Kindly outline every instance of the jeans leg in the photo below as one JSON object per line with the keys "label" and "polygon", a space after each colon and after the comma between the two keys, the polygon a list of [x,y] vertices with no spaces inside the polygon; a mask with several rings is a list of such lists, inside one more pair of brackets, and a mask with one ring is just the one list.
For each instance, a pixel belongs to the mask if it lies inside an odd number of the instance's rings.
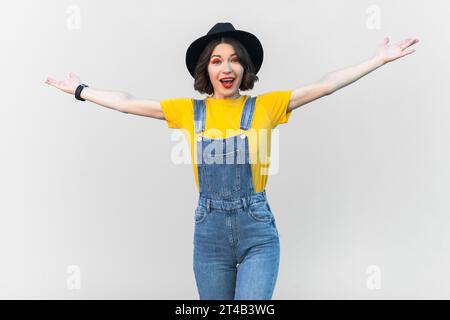
{"label": "jeans leg", "polygon": [[274,241],[268,243],[256,246],[250,249],[241,263],[238,267],[235,296],[234,300],[248,300],[252,299],[257,300],[271,300],[277,278],[279,265],[279,241]]}
{"label": "jeans leg", "polygon": [[194,263],[194,270],[197,288],[200,300],[233,300],[235,294],[236,272],[236,267],[228,266],[224,264],[214,263],[216,264],[202,263]]}
{"label": "jeans leg", "polygon": [[237,271],[236,266],[237,263],[234,250],[230,243],[230,219],[226,213],[217,211],[209,214],[202,222],[196,224],[195,230],[194,241],[193,268],[197,287],[200,299],[215,300],[233,300],[235,292],[236,276]]}

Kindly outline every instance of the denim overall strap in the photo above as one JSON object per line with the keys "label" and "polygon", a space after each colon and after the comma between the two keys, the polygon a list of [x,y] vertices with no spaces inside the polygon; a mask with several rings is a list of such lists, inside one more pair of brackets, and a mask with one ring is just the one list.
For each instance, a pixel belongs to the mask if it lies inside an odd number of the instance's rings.
{"label": "denim overall strap", "polygon": [[195,133],[199,133],[204,131],[205,125],[206,112],[206,108],[204,100],[194,99],[194,121]]}
{"label": "denim overall strap", "polygon": [[[194,117],[195,133],[199,133],[204,131],[206,118],[206,107],[204,99],[194,99]],[[250,97],[245,103],[243,111],[241,117],[240,125],[240,129],[244,130],[248,130],[251,126],[252,121],[255,107],[255,103],[256,97]]]}
{"label": "denim overall strap", "polygon": [[251,124],[253,117],[255,107],[255,103],[256,97],[250,97],[246,102],[242,113],[240,125],[240,129],[244,130],[248,130],[251,126]]}

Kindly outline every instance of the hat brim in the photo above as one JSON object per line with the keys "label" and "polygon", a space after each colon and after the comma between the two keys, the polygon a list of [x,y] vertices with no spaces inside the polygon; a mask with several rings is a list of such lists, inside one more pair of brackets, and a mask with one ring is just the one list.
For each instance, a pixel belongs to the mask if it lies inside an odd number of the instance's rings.
{"label": "hat brim", "polygon": [[204,49],[210,41],[222,37],[231,37],[236,39],[241,42],[244,47],[245,47],[251,58],[255,68],[255,74],[257,74],[261,67],[263,59],[263,49],[262,45],[256,36],[248,32],[241,30],[234,30],[232,31],[226,31],[218,33],[211,35],[206,35],[199,38],[190,44],[187,50],[186,57],[186,65],[192,77],[194,77],[194,72],[199,58]]}

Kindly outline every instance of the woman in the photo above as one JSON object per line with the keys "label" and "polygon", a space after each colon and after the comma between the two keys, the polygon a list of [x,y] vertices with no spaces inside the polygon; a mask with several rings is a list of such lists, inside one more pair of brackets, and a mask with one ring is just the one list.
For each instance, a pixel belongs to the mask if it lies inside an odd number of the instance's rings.
{"label": "woman", "polygon": [[190,144],[195,180],[199,195],[198,203],[195,213],[194,250],[194,272],[200,299],[271,299],[277,278],[279,262],[279,237],[273,213],[268,203],[265,191],[269,163],[271,130],[279,124],[286,123],[294,109],[338,90],[383,65],[414,52],[410,46],[419,41],[413,37],[390,46],[386,37],[371,58],[360,64],[328,74],[315,83],[294,90],[274,91],[254,97],[240,95],[240,91],[252,89],[263,60],[263,48],[257,37],[250,33],[235,29],[231,23],[217,23],[206,35],[197,39],[189,46],[186,56],[186,65],[195,82],[194,87],[197,91],[211,95],[205,99],[180,98],[163,100],[159,102],[136,98],[127,93],[106,91],[91,88],[81,83],[78,77],[72,73],[66,81],[57,81],[49,77],[46,83],[75,96],[79,100],[86,100],[123,112],[166,120],[169,128],[183,129]]}

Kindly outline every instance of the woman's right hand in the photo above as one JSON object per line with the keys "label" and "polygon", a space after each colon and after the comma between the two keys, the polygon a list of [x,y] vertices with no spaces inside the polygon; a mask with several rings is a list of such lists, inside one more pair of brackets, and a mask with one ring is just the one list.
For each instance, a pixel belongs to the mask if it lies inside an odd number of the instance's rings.
{"label": "woman's right hand", "polygon": [[46,83],[55,87],[65,92],[70,94],[74,94],[76,89],[81,83],[80,79],[78,77],[75,73],[71,72],[69,74],[69,78],[63,81],[59,81],[54,79],[48,76],[45,82]]}

